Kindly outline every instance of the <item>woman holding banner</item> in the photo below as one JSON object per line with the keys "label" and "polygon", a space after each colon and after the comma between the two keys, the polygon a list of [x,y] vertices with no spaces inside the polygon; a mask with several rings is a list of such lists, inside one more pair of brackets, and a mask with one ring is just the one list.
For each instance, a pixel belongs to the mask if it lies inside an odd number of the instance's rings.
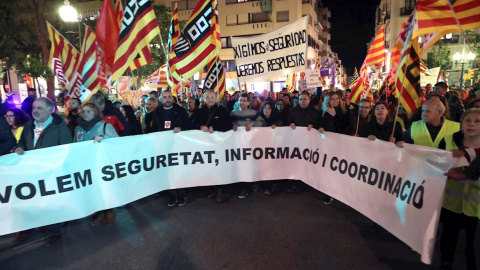
{"label": "woman holding banner", "polygon": [[[266,102],[265,101],[258,116],[256,119],[256,122],[259,121],[262,123],[262,127],[270,127],[273,129],[277,127],[281,127],[282,125],[282,121],[280,118],[279,112],[278,111],[275,107],[273,102],[269,101]],[[264,194],[269,196],[273,195],[272,194],[273,181],[265,181],[264,184],[265,189]]]}
{"label": "woman holding banner", "polygon": [[[113,126],[106,122],[102,120],[101,116],[101,111],[95,104],[91,103],[84,103],[81,108],[81,118],[78,119],[78,125],[75,130],[74,142],[92,141],[100,143],[104,139],[113,138],[118,136]],[[93,226],[99,225],[105,223],[109,224],[113,224],[115,220],[115,215],[112,209],[109,209],[97,212],[96,219],[90,223]]]}
{"label": "woman holding banner", "polygon": [[[393,121],[389,119],[389,109],[387,103],[384,101],[378,101],[374,106],[374,119],[365,124],[360,132],[360,137],[368,138],[370,140],[374,140],[379,139],[384,141],[388,141],[394,143],[404,141],[404,136],[402,126],[397,121],[393,122]],[[392,134],[392,130],[394,130],[393,137]]]}
{"label": "woman holding banner", "polygon": [[477,225],[480,214],[480,188],[478,167],[480,152],[480,108],[473,108],[466,111],[461,118],[461,131],[444,138],[438,147],[447,150],[451,150],[454,157],[464,157],[470,165],[463,168],[455,168],[444,174],[448,177],[444,195],[441,216],[441,221],[443,224],[443,231],[440,241],[442,269],[450,269],[454,259],[459,231],[463,228],[465,229],[466,241],[465,255],[467,259],[467,270],[477,269],[475,257],[474,244]]}
{"label": "woman holding banner", "polygon": [[[320,133],[324,133],[325,131],[343,134],[346,134],[349,122],[349,116],[347,110],[342,102],[341,96],[339,92],[328,92],[325,97],[323,102],[322,107],[315,121],[314,126]],[[324,204],[330,204],[334,199],[328,195],[324,200]]]}

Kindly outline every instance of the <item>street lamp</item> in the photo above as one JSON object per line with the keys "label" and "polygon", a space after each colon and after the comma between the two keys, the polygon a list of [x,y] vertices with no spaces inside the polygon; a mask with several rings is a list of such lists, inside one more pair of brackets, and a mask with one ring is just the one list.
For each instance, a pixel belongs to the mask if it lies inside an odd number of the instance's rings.
{"label": "street lamp", "polygon": [[470,52],[465,56],[465,50],[463,50],[461,55],[459,52],[458,52],[453,55],[453,59],[457,61],[462,61],[460,62],[461,66],[460,83],[460,89],[464,88],[463,87],[463,82],[464,66],[466,62],[465,60],[470,61],[474,59],[475,58],[475,54],[471,52]]}
{"label": "street lamp", "polygon": [[79,16],[76,10],[72,5],[71,7],[69,0],[64,0],[64,5],[60,7],[59,12],[60,15],[63,21],[68,22],[78,22],[78,26],[79,30],[78,31],[80,48],[82,43],[81,34],[81,28],[80,23]]}

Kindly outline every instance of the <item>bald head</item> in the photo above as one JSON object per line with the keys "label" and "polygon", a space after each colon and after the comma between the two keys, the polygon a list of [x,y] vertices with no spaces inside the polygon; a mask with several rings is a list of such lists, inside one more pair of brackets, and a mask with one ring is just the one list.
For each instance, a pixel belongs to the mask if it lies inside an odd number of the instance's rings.
{"label": "bald head", "polygon": [[436,126],[440,125],[442,121],[442,116],[445,111],[445,107],[441,101],[437,99],[431,99],[426,102],[425,103],[422,108],[422,120],[426,123]]}

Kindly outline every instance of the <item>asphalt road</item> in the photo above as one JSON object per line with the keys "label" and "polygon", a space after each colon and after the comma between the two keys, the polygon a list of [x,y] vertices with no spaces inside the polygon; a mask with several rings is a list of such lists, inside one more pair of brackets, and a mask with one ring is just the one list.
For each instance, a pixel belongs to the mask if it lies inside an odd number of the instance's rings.
{"label": "asphalt road", "polygon": [[[374,231],[373,222],[338,200],[329,205],[322,204],[323,194],[313,189],[308,189],[301,194],[288,194],[282,191],[269,197],[261,191],[250,194],[245,200],[231,196],[227,203],[218,203],[206,197],[207,188],[189,189],[189,201],[185,206],[167,207],[168,192],[150,196],[115,210],[117,219],[115,224],[90,227],[88,218],[72,221],[64,228],[62,241],[53,246],[44,248],[42,239],[45,235],[40,231],[35,231],[27,242],[20,244],[11,243],[15,235],[0,236],[0,269],[157,269],[390,269],[407,270],[426,269],[439,269],[439,252],[437,240],[434,262],[431,266],[423,264],[419,255],[385,230]],[[463,231],[460,238],[454,269],[465,269]],[[476,248],[480,250],[480,225],[477,231]]]}

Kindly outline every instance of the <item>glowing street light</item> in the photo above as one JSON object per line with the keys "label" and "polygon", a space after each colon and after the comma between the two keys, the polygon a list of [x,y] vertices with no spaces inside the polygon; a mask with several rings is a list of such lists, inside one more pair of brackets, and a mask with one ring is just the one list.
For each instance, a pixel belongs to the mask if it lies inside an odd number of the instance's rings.
{"label": "glowing street light", "polygon": [[463,50],[461,55],[459,52],[458,52],[453,55],[453,59],[456,61],[460,61],[461,66],[460,83],[460,88],[463,88],[463,80],[464,66],[466,62],[475,59],[475,54],[471,52],[470,52],[465,56],[465,51]]}
{"label": "glowing street light", "polygon": [[64,3],[64,5],[60,7],[59,12],[60,15],[63,21],[68,22],[74,22],[78,21],[78,14],[76,10],[72,5],[71,7],[69,0],[65,0]]}

